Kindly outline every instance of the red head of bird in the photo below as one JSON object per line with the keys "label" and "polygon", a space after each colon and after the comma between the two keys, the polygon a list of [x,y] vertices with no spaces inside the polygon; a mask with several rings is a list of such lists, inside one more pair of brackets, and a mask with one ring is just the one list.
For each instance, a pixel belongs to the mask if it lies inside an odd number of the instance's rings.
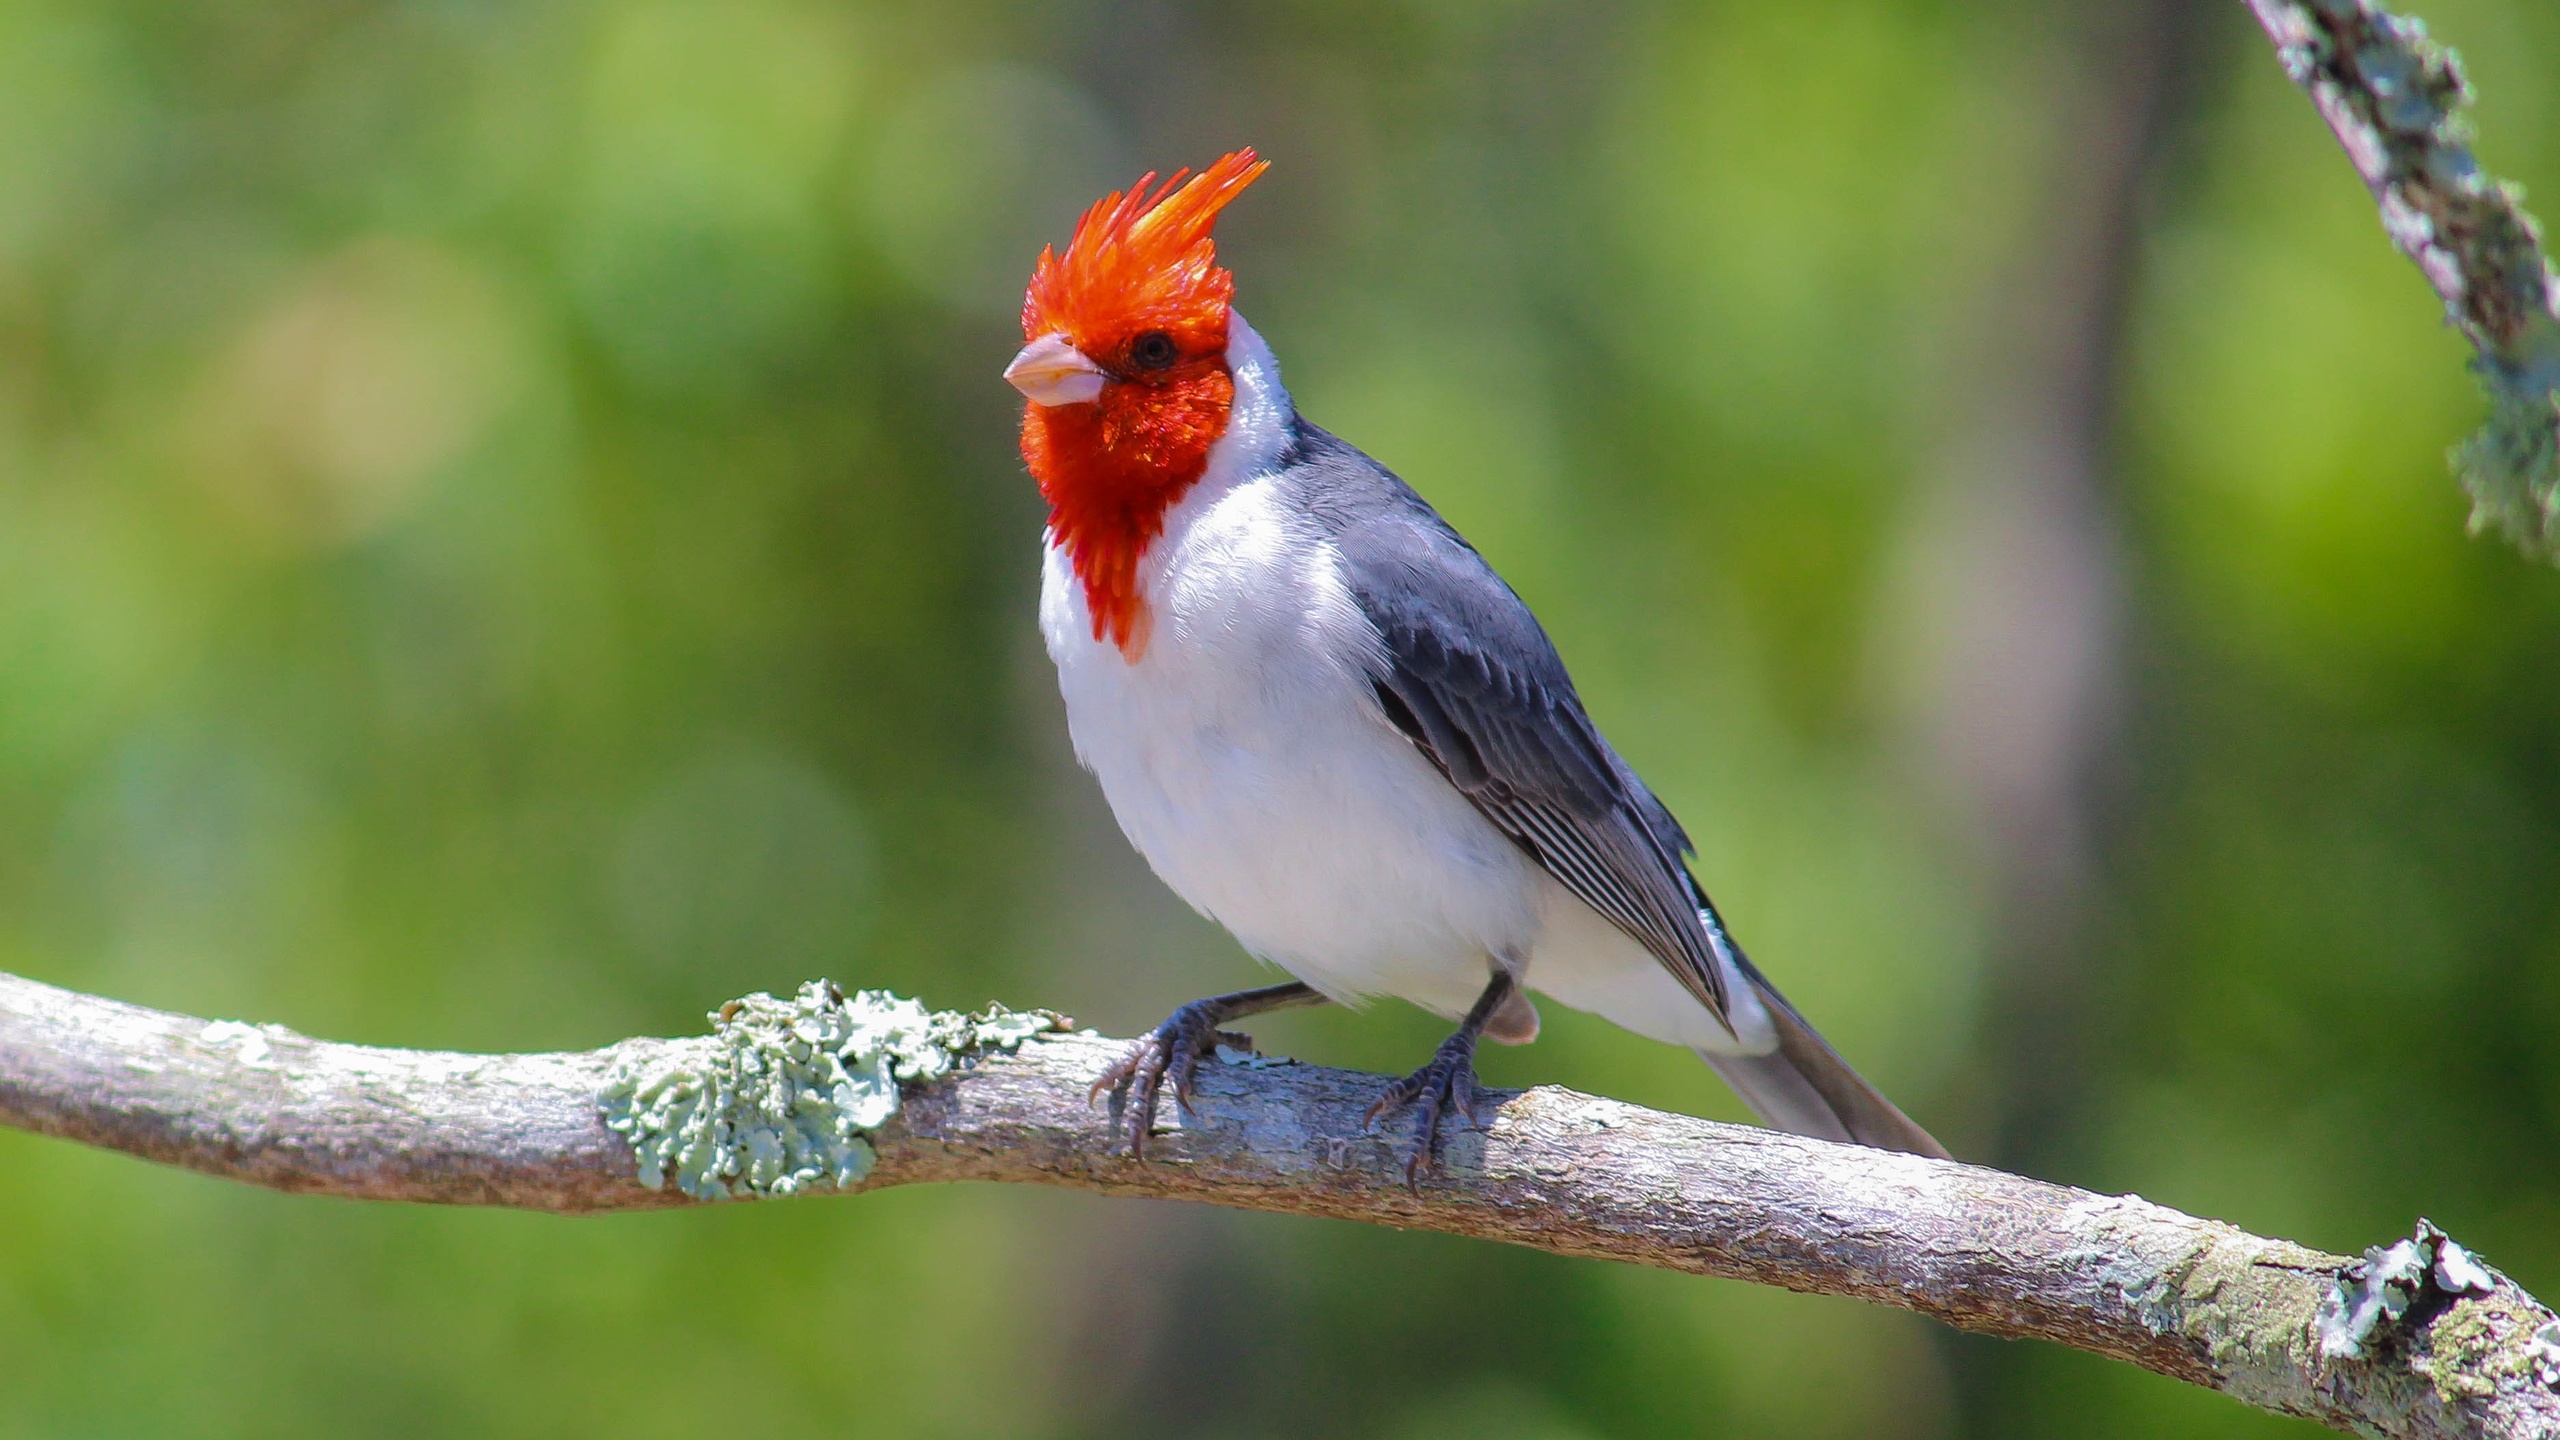
{"label": "red head of bird", "polygon": [[1203,474],[1211,448],[1224,432],[1235,389],[1226,358],[1233,279],[1217,262],[1212,230],[1220,211],[1268,168],[1249,148],[1226,155],[1195,177],[1181,171],[1158,187],[1151,172],[1126,193],[1109,194],[1084,213],[1064,254],[1043,248],[1021,311],[1026,344],[1004,373],[1026,396],[1021,451],[1050,508],[1050,527],[1082,583],[1095,634],[1134,656],[1145,646],[1146,616],[1138,578],[1138,562],[1162,529],[1165,511]]}

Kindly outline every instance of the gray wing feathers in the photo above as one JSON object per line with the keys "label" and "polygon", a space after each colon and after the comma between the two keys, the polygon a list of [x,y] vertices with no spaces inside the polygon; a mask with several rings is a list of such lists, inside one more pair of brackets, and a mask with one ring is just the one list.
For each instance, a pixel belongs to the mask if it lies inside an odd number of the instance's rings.
{"label": "gray wing feathers", "polygon": [[1688,842],[1668,812],[1606,743],[1586,715],[1554,647],[1525,605],[1462,538],[1393,475],[1321,430],[1305,425],[1286,472],[1306,509],[1333,532],[1355,599],[1382,639],[1383,662],[1372,680],[1382,710],[1481,811],[1570,891],[1653,953],[1721,1021],[1726,1009],[1722,972],[1699,916],[1700,898],[1681,860]]}

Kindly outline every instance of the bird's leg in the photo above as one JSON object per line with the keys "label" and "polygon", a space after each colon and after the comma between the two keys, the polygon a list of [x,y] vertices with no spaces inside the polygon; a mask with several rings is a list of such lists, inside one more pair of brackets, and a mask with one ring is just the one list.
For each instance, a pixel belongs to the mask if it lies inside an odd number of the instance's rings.
{"label": "bird's leg", "polygon": [[1222,1041],[1243,1047],[1252,1044],[1249,1037],[1220,1031],[1226,1022],[1273,1010],[1324,1003],[1326,997],[1306,984],[1294,981],[1194,1001],[1179,1008],[1151,1033],[1134,1042],[1120,1060],[1105,1070],[1088,1091],[1089,1104],[1109,1091],[1127,1087],[1128,1148],[1132,1157],[1142,1159],[1144,1142],[1151,1129],[1159,1092],[1167,1077],[1172,1080],[1177,1103],[1188,1111],[1198,1062]]}
{"label": "bird's leg", "polygon": [[1363,1124],[1372,1125],[1387,1111],[1417,1104],[1420,1111],[1420,1135],[1405,1168],[1409,1187],[1417,1185],[1421,1170],[1434,1160],[1443,1113],[1454,1106],[1471,1124],[1476,1123],[1475,1102],[1477,1082],[1473,1066],[1474,1051],[1490,1020],[1520,993],[1517,980],[1508,970],[1497,966],[1491,981],[1452,1035],[1442,1042],[1431,1061],[1406,1078],[1390,1084],[1368,1111]]}

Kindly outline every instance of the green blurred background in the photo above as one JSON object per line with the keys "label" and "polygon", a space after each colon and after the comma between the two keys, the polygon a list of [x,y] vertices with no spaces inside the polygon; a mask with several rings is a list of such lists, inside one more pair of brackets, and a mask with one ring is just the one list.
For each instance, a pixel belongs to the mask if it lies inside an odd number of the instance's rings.
{"label": "green blurred background", "polygon": [[[1702,871],[1749,945],[1849,1054],[1964,1154],[2350,1251],[2432,1216],[2544,1294],[2560,1274],[2560,575],[2469,539],[2443,454],[2482,411],[2437,306],[2236,4],[1387,0],[735,3],[0,0],[0,968],[134,1001],[391,1045],[535,1049],[694,1029],[721,998],[822,973],[950,1004],[1046,1004],[1123,1033],[1257,970],[1151,880],[1072,761],[1033,619],[1040,506],[1013,453],[1012,317],[1032,255],[1105,187],[1253,143],[1276,167],[1224,224],[1225,255],[1307,412],[1400,469],[1475,539],[1549,621],[1599,717],[1698,835]],[[0,1131],[0,1437],[606,1435],[1589,1437],[2279,1435],[2309,1429],[2073,1353],[1969,1339],[1875,1308],[1336,1224],[1001,1188],[578,1221],[290,1199]],[[2430,0],[2425,14],[2472,62],[2489,165],[2560,195],[2560,11],[2542,0]],[[1548,1037],[1487,1069],[1727,1117],[1738,1109],[1695,1060],[1550,1007]],[[1443,1027],[1394,1004],[1260,1026],[1270,1049],[1401,1071]]]}

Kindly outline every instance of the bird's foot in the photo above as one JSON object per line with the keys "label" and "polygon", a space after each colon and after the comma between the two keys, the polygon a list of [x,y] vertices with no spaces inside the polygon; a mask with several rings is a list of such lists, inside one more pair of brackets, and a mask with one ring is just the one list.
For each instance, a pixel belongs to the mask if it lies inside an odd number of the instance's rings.
{"label": "bird's foot", "polygon": [[1088,1091],[1089,1106],[1107,1093],[1127,1089],[1124,1116],[1128,1154],[1143,1161],[1145,1142],[1152,1128],[1157,1101],[1163,1085],[1170,1078],[1178,1106],[1189,1111],[1198,1063],[1221,1043],[1250,1050],[1251,1037],[1218,1029],[1220,1022],[1230,1016],[1223,998],[1185,1004],[1149,1034],[1133,1042],[1121,1058],[1105,1070]]}
{"label": "bird's foot", "polygon": [[1372,1128],[1383,1114],[1412,1105],[1419,1111],[1418,1135],[1405,1167],[1408,1188],[1418,1188],[1419,1174],[1436,1160],[1442,1121],[1447,1112],[1454,1109],[1472,1126],[1479,1123],[1475,1108],[1478,1084],[1472,1062],[1477,1036],[1464,1028],[1441,1043],[1431,1061],[1407,1077],[1389,1085],[1368,1110],[1363,1126]]}

